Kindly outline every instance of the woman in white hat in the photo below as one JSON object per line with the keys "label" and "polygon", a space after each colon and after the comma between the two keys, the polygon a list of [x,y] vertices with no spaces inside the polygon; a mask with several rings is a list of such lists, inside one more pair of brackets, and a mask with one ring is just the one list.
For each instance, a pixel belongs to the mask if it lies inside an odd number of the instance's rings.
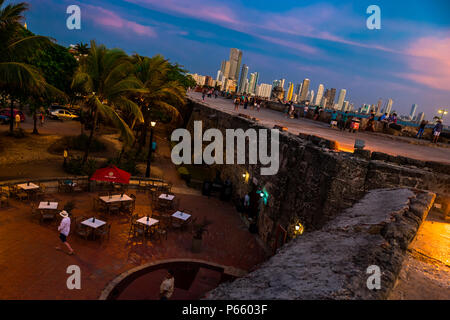
{"label": "woman in white hat", "polygon": [[[59,237],[60,239],[66,246],[69,250],[69,255],[73,255],[75,253],[74,252],[70,245],[67,241],[67,236],[69,235],[70,229],[70,225],[71,221],[68,214],[65,210],[64,210],[60,212],[60,214],[63,218],[58,228],[58,230],[60,233]],[[60,247],[56,247],[57,251],[62,249]]]}

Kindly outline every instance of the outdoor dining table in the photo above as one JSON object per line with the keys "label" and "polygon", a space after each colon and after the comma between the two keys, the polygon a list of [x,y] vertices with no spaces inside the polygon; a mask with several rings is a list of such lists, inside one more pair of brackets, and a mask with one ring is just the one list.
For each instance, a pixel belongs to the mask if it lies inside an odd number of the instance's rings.
{"label": "outdoor dining table", "polygon": [[146,226],[146,234],[150,229],[155,226],[159,223],[159,220],[149,217],[146,216],[141,218],[135,221]]}
{"label": "outdoor dining table", "polygon": [[38,209],[45,210],[57,210],[58,208],[58,202],[52,202],[44,201],[39,203]]}
{"label": "outdoor dining table", "polygon": [[40,188],[39,186],[33,183],[25,183],[21,184],[18,184],[17,186],[22,189],[27,191],[31,190],[35,190]]}
{"label": "outdoor dining table", "polygon": [[92,233],[91,233],[95,238],[95,230],[105,225],[106,223],[106,222],[96,218],[92,217],[81,222],[81,224],[88,227],[92,229]]}
{"label": "outdoor dining table", "polygon": [[102,201],[108,204],[117,202],[121,202],[132,201],[132,198],[125,194],[121,195],[122,194],[116,194],[118,195],[104,196],[99,197]]}
{"label": "outdoor dining table", "polygon": [[171,201],[174,199],[175,195],[167,194],[162,194],[159,196],[159,200],[160,199]]}
{"label": "outdoor dining table", "polygon": [[172,217],[183,220],[183,221],[187,221],[191,216],[191,215],[180,211],[176,211],[173,215],[172,213]]}

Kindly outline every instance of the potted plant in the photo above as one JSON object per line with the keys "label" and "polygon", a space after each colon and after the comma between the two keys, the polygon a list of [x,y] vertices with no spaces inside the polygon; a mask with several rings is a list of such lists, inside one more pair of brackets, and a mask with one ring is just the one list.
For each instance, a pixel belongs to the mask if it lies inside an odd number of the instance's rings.
{"label": "potted plant", "polygon": [[208,218],[204,217],[203,221],[198,223],[194,219],[193,224],[193,233],[192,248],[192,252],[197,253],[201,252],[202,244],[202,238],[204,233],[208,232],[208,228],[207,228],[212,222],[206,219]]}

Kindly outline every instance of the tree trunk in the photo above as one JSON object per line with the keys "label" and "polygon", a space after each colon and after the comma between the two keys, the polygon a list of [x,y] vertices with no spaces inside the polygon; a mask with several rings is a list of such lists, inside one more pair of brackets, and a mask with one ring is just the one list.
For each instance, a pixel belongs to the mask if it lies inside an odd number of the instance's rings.
{"label": "tree trunk", "polygon": [[137,156],[141,154],[142,149],[146,143],[147,131],[147,127],[148,126],[144,125],[141,130],[142,133],[141,134],[138,148],[137,155]]}
{"label": "tree trunk", "polygon": [[36,109],[33,113],[33,119],[34,123],[33,132],[31,133],[35,134],[39,134],[39,133],[37,129],[37,118]]}
{"label": "tree trunk", "polygon": [[14,100],[11,96],[10,114],[10,132],[13,133],[14,129],[14,119],[15,121],[14,112]]}
{"label": "tree trunk", "polygon": [[89,151],[92,141],[93,137],[97,122],[98,116],[98,112],[95,108],[93,120],[92,127],[89,137],[85,152],[84,156],[82,160],[82,165],[84,165],[88,159]]}

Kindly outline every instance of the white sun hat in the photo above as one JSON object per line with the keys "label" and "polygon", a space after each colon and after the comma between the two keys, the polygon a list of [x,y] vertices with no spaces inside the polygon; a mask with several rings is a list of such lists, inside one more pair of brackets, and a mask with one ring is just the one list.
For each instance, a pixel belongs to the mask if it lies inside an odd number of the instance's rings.
{"label": "white sun hat", "polygon": [[63,218],[64,216],[64,218],[69,216],[67,212],[67,211],[64,210],[59,213]]}

